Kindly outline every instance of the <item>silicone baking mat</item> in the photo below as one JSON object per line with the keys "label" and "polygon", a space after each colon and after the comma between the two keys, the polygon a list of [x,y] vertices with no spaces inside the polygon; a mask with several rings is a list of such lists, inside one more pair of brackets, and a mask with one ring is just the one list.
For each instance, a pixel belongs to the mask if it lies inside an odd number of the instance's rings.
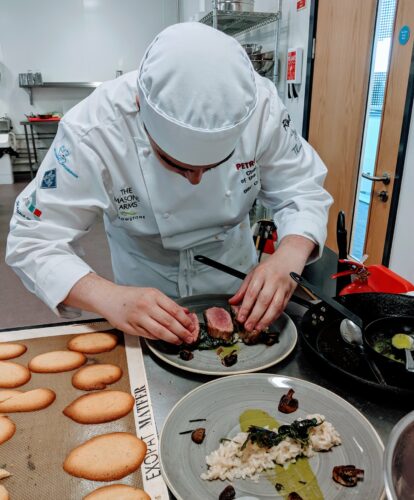
{"label": "silicone baking mat", "polygon": [[[65,350],[69,339],[78,334],[99,331],[109,331],[118,335],[118,344],[112,351],[88,356],[88,363],[110,363],[120,366],[123,372],[121,379],[106,388],[128,392],[134,396],[136,404],[132,412],[120,419],[107,423],[95,425],[78,424],[62,414],[62,410],[75,399],[90,392],[80,391],[72,386],[71,379],[76,370],[53,374],[32,373],[31,381],[17,389],[25,391],[39,387],[51,388],[56,394],[56,399],[52,405],[41,411],[22,413],[10,413],[9,417],[16,423],[16,433],[10,440],[0,445],[0,466],[13,474],[0,482],[9,492],[11,499],[22,500],[54,500],[58,498],[64,500],[80,500],[98,487],[111,484],[127,484],[142,488],[155,500],[168,500],[168,492],[160,472],[158,457],[158,441],[139,338],[124,335],[120,332],[113,330],[107,321],[54,326],[29,329],[9,330],[0,332],[0,342],[19,341],[27,346],[27,352],[12,361],[25,365],[35,356],[48,351]],[[135,434],[147,443],[147,452],[144,462],[137,471],[116,482],[96,482],[74,477],[64,472],[62,465],[67,455],[72,449],[93,437],[112,432],[127,432]]]}

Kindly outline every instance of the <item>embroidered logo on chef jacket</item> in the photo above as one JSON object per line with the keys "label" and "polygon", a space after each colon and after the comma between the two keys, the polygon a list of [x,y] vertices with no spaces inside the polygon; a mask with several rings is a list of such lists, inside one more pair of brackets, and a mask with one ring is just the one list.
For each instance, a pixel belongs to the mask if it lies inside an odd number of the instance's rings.
{"label": "embroidered logo on chef jacket", "polygon": [[302,145],[300,137],[296,130],[291,122],[291,118],[289,114],[287,114],[287,117],[282,120],[282,125],[285,131],[285,132],[290,134],[291,140],[293,140],[294,144],[291,150],[297,155],[299,154],[302,148]]}
{"label": "embroidered logo on chef jacket", "polygon": [[257,168],[256,159],[236,164],[236,170],[242,173],[240,182],[243,186],[243,192],[245,194],[251,190],[254,185],[255,187],[258,183]]}
{"label": "embroidered logo on chef jacket", "polygon": [[140,199],[134,192],[132,187],[126,187],[120,189],[118,195],[114,196],[114,200],[117,206],[118,214],[118,219],[122,221],[127,221],[140,220],[145,219],[145,215],[140,215],[139,212]]}
{"label": "embroidered logo on chef jacket", "polygon": [[70,156],[70,152],[63,144],[58,150],[54,147],[54,152],[57,162],[71,175],[76,178],[80,177],[79,176],[79,175],[74,172],[67,164],[68,158]]}
{"label": "embroidered logo on chef jacket", "polygon": [[24,209],[25,211],[25,207],[22,207],[20,203],[20,200],[17,200],[16,203],[16,213],[23,218],[27,220],[32,220],[32,217],[30,217],[23,212]]}
{"label": "embroidered logo on chef jacket", "polygon": [[26,198],[24,198],[24,203],[26,207],[36,218],[40,218],[42,214],[42,211],[36,207],[36,191],[32,192],[30,196]]}
{"label": "embroidered logo on chef jacket", "polygon": [[45,172],[40,187],[42,189],[53,189],[57,187],[56,170],[57,169],[53,169]]}

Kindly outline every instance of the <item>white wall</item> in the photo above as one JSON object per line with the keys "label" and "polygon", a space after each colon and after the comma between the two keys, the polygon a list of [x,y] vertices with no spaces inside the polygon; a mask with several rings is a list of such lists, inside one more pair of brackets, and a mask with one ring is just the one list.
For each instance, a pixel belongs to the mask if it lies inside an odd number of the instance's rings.
{"label": "white wall", "polygon": [[11,117],[17,132],[23,132],[18,122],[25,118],[25,114],[52,111],[64,112],[88,95],[89,90],[69,89],[34,89],[34,105],[30,106],[26,91],[18,87],[18,73],[29,70],[40,71],[44,81],[102,81],[114,78],[116,70],[130,71],[136,69],[145,49],[155,35],[165,27],[178,21],[177,0],[0,0],[0,116],[6,113]]}
{"label": "white wall", "polygon": [[391,254],[390,265],[391,269],[413,283],[414,283],[414,244],[413,229],[414,199],[413,193],[414,181],[414,111],[412,115],[408,140],[403,176],[396,222]]}
{"label": "white wall", "polygon": [[[305,84],[297,86],[299,97],[294,100],[287,100],[286,67],[286,61],[287,49],[295,46],[303,48],[304,57],[302,71],[303,83],[306,78],[306,62],[307,56],[311,0],[307,1],[306,9],[296,12],[296,0],[281,0],[282,17],[280,27],[278,54],[280,61],[280,77],[277,87],[280,96],[287,107],[298,130],[302,131],[305,94]],[[260,43],[263,47],[262,51],[269,51],[274,49],[274,36],[275,28],[274,23],[237,38],[242,43]],[[199,19],[203,13],[211,9],[211,0],[180,0],[180,21],[186,21]],[[279,0],[255,0],[255,10],[262,12],[276,12]]]}

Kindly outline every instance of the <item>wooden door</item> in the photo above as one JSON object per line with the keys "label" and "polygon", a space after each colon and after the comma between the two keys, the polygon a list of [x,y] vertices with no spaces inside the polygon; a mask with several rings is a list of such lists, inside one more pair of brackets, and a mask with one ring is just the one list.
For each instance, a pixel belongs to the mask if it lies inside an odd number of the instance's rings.
{"label": "wooden door", "polygon": [[371,57],[377,4],[377,0],[319,0],[318,5],[314,67],[309,132],[309,141],[317,151],[329,169],[325,186],[334,198],[334,203],[330,212],[327,246],[336,251],[336,218],[339,210],[344,210],[347,215],[347,226],[350,231],[354,202],[359,170],[359,163],[364,126],[364,120],[367,101]]}
{"label": "wooden door", "polygon": [[[390,248],[391,242],[386,241],[397,163],[400,151],[406,145],[401,142],[402,128],[406,106],[407,93],[413,52],[414,32],[414,0],[398,0],[393,35],[390,64],[386,88],[379,141],[375,169],[375,177],[383,177],[386,173],[390,178],[390,183],[375,182],[373,188],[366,234],[364,253],[368,255],[367,263],[381,263],[384,259],[384,248],[387,243]],[[407,42],[403,35],[408,32],[405,27],[412,29]]]}

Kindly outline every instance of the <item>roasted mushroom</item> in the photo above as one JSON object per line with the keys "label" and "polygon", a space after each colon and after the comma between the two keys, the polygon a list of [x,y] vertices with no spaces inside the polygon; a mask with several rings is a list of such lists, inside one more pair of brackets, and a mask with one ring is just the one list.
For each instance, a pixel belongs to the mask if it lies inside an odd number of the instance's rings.
{"label": "roasted mushroom", "polygon": [[234,489],[233,486],[229,485],[220,493],[219,500],[234,500],[236,494]]}
{"label": "roasted mushroom", "polygon": [[279,343],[279,332],[270,332],[266,334],[265,332],[262,332],[262,342],[267,346],[271,346],[277,343]]}
{"label": "roasted mushroom", "polygon": [[288,393],[282,396],[279,403],[278,408],[279,411],[286,414],[290,414],[298,409],[298,400],[294,398],[293,397],[294,393],[294,389],[289,389]]}
{"label": "roasted mushroom", "polygon": [[332,476],[335,481],[340,484],[347,487],[352,487],[356,486],[357,482],[364,479],[364,470],[358,469],[353,465],[344,465],[340,466],[335,466],[332,472]]}
{"label": "roasted mushroom", "polygon": [[182,360],[187,361],[192,360],[194,356],[192,352],[186,349],[182,349],[184,350],[180,350],[179,355]]}
{"label": "roasted mushroom", "polygon": [[191,437],[192,441],[197,444],[201,444],[203,442],[206,433],[205,428],[197,428],[192,432]]}
{"label": "roasted mushroom", "polygon": [[234,366],[232,365],[236,364],[238,359],[236,350],[234,350],[229,354],[227,355],[222,358],[222,364],[227,367]]}
{"label": "roasted mushroom", "polygon": [[303,500],[301,496],[298,493],[294,492],[290,492],[288,496],[288,500]]}

